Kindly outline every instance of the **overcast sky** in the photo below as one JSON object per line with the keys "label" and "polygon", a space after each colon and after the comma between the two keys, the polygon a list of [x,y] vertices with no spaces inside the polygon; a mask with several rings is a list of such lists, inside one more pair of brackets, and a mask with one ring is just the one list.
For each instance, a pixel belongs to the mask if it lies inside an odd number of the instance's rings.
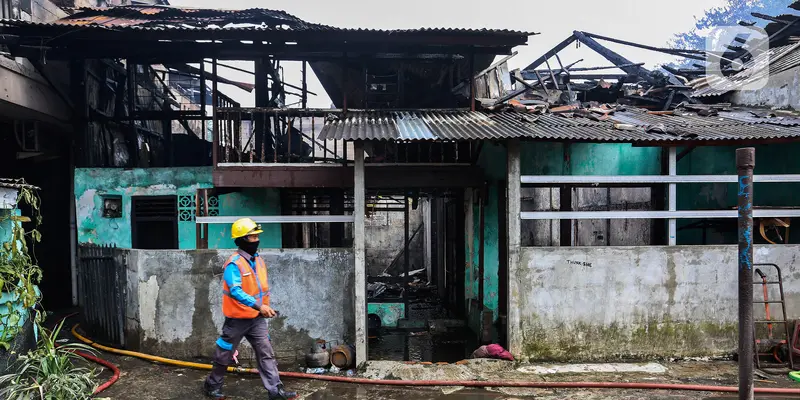
{"label": "overcast sky", "polygon": [[[369,28],[382,29],[431,27],[508,29],[541,33],[529,38],[528,45],[516,48],[519,54],[508,62],[511,68],[523,68],[576,30],[584,31],[645,44],[665,47],[673,34],[692,29],[696,16],[701,16],[706,9],[722,5],[723,0],[673,0],[665,3],[648,0],[574,0],[521,2],[458,0],[340,0],[336,1],[302,0],[170,0],[171,5],[188,7],[237,9],[252,8],[265,8],[283,10],[306,21],[346,28]],[[669,56],[644,50],[604,43],[633,62],[644,62],[649,66],[671,61]],[[611,65],[587,48],[575,49],[574,45],[561,53],[561,60],[567,65],[581,58],[585,60],[579,66]],[[309,107],[330,107],[330,102],[316,78],[309,74],[309,89],[320,95],[310,97]],[[222,84],[221,89],[244,106],[253,106],[254,95]],[[298,63],[284,63],[287,82],[297,84],[300,80]],[[219,73],[230,79],[252,82],[254,77],[222,68]],[[252,70],[251,63],[237,63],[236,65]]]}

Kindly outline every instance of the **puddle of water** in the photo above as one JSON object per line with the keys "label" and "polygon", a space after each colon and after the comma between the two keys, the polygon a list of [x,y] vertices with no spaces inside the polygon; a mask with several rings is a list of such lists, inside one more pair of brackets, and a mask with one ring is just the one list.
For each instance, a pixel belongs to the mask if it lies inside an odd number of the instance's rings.
{"label": "puddle of water", "polygon": [[[469,328],[450,328],[446,334],[433,334],[427,331],[419,332],[411,332],[399,330],[383,330],[373,339],[369,340],[369,356],[371,360],[397,361],[405,361],[407,345],[408,361],[427,362],[444,362],[453,363],[467,358],[478,346],[477,335],[471,332]],[[445,319],[452,318],[448,312],[438,305],[427,303],[410,304],[409,311],[409,319],[424,321],[436,319]]]}

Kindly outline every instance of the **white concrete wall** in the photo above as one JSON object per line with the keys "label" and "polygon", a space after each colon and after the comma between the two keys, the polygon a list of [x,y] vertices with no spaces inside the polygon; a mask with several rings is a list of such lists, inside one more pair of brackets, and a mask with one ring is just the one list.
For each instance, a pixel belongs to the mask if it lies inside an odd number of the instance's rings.
{"label": "white concrete wall", "polygon": [[738,91],[734,92],[731,100],[735,104],[742,105],[800,109],[800,69],[795,68],[775,75],[770,77],[769,81],[765,87],[758,90]]}
{"label": "white concrete wall", "polygon": [[[618,358],[641,358],[730,355],[735,351],[737,340],[737,246],[677,246],[673,247],[621,247],[521,248],[519,269],[512,269],[513,278],[520,287],[519,294],[511,297],[510,308],[520,310],[519,326],[508,330],[521,332],[521,353],[516,355],[524,358],[570,360],[606,360]],[[776,263],[782,268],[789,319],[800,317],[800,266],[795,265],[800,245],[756,246],[754,260],[758,263]],[[759,285],[754,292],[756,301],[764,297]],[[763,306],[755,306],[756,319],[763,315]],[[776,286],[770,292],[771,298],[778,299],[778,291]],[[772,305],[773,319],[780,309],[777,305]]]}

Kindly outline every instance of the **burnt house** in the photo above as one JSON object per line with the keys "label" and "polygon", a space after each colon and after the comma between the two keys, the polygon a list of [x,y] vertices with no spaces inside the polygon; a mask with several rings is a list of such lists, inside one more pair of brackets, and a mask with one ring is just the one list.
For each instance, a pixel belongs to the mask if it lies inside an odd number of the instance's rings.
{"label": "burnt house", "polygon": [[[276,304],[285,316],[275,327],[276,342],[303,348],[317,339],[353,341],[360,361],[388,356],[379,343],[400,342],[390,359],[408,359],[420,341],[407,333],[426,329],[451,340],[426,347],[425,361],[457,361],[483,342],[500,342],[517,357],[566,360],[729,354],[735,346],[735,302],[731,299],[735,205],[734,147],[756,146],[759,155],[756,217],[765,231],[757,239],[757,256],[792,273],[797,240],[784,229],[799,214],[796,202],[786,191],[762,190],[762,186],[780,184],[792,189],[800,180],[792,154],[800,137],[800,126],[791,112],[754,115],[757,110],[720,99],[703,99],[687,74],[649,70],[600,44],[607,41],[702,59],[702,52],[659,48],[578,31],[522,70],[510,71],[507,62],[532,34],[500,30],[437,29],[383,30],[344,29],[308,22],[282,11],[185,9],[155,6],[87,8],[50,24],[15,21],[3,23],[8,48],[14,56],[70,62],[70,99],[82,112],[74,119],[76,232],[80,245],[115,244],[128,258],[124,312],[131,317],[111,325],[95,324],[93,334],[127,346],[179,357],[193,357],[210,347],[221,319],[210,306],[219,290],[218,268],[231,246],[227,225],[245,215],[264,225],[263,254],[271,268]],[[100,60],[121,60],[106,72],[123,105],[98,111],[88,89],[100,87],[88,71]],[[611,66],[582,66],[557,54],[577,42],[604,56]],[[332,100],[333,109],[309,109],[306,76],[315,74]],[[228,61],[253,62],[253,84],[225,80],[220,73]],[[243,107],[220,90],[220,84],[254,91],[255,107]],[[305,78],[287,83],[280,69],[294,62]],[[156,310],[139,307],[140,296],[156,296]],[[164,293],[188,293],[180,306]],[[794,286],[786,291],[788,305],[800,298]],[[377,315],[381,328],[367,325],[369,313]],[[155,260],[169,260],[167,268],[153,268]],[[381,240],[399,242],[399,253]],[[384,341],[369,341],[380,332]]]}

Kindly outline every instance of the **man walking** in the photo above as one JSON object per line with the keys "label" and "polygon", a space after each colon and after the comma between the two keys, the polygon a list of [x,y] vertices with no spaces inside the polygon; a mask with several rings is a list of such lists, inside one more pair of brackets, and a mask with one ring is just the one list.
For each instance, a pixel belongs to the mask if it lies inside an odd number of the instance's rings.
{"label": "man walking", "polygon": [[255,352],[258,370],[263,384],[268,391],[270,400],[287,400],[297,396],[296,392],[286,392],[280,380],[277,365],[268,334],[266,318],[274,318],[277,314],[270,306],[270,297],[266,265],[257,252],[261,227],[248,217],[234,221],[232,228],[232,237],[239,250],[226,261],[224,268],[223,293],[222,307],[225,320],[220,338],[216,342],[217,346],[214,357],[212,370],[204,385],[206,395],[217,400],[226,399],[222,392],[223,378],[232,357],[242,338],[246,338]]}

